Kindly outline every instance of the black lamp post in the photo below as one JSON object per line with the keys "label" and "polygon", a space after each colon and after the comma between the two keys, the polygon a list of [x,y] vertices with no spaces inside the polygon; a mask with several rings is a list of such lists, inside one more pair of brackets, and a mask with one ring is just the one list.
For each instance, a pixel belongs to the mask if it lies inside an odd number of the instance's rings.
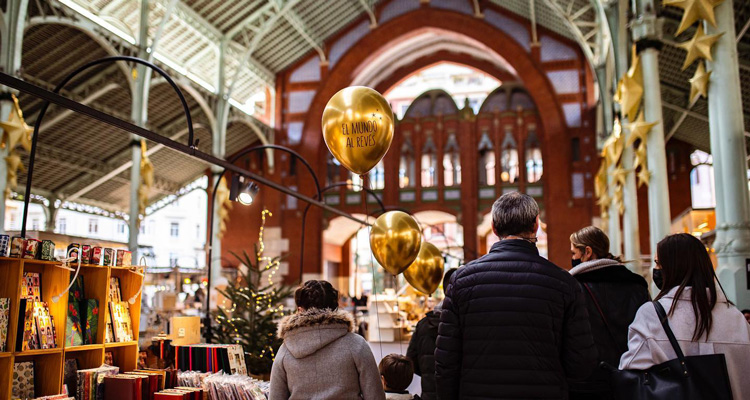
{"label": "black lamp post", "polygon": [[[182,104],[187,121],[188,127],[188,147],[195,150],[194,141],[194,136],[192,120],[189,108],[184,96],[178,86],[167,73],[153,63],[136,57],[126,56],[111,56],[92,61],[76,69],[66,76],[55,88],[53,91],[57,95],[67,83],[80,73],[92,67],[102,64],[124,61],[137,63],[148,67],[155,71],[167,81],[177,94]],[[24,199],[24,205],[21,232],[21,237],[26,238],[26,228],[32,180],[35,161],[35,156],[41,123],[51,102],[45,99],[35,123],[30,152]],[[139,145],[139,143],[135,142],[131,145]]]}
{"label": "black lamp post", "polygon": [[[362,185],[345,182],[338,182],[327,186],[320,191],[320,193],[324,193],[333,189],[343,187],[358,187],[374,197],[378,203],[383,213],[386,209],[382,201],[373,190]],[[299,274],[300,284],[302,284],[303,278],[304,250],[304,244],[306,220],[311,204],[308,203],[303,213],[301,229],[302,228],[300,252],[300,261]],[[323,200],[320,194],[318,200],[323,201]]]}
{"label": "black lamp post", "polygon": [[[209,242],[207,258],[208,268],[208,272],[206,304],[206,328],[205,337],[207,342],[210,343],[212,339],[212,334],[211,330],[212,320],[210,313],[211,295],[211,271],[212,263],[214,214],[216,197],[218,187],[227,170],[225,168],[217,178],[215,183],[209,208],[209,214],[208,237]],[[277,145],[263,145],[249,148],[233,156],[228,162],[233,163],[251,152],[268,149],[280,150],[291,155],[303,163],[313,178],[317,194],[317,200],[321,199],[322,194],[318,178],[311,166],[301,155],[288,147]],[[238,182],[242,187],[233,188],[234,194],[241,194],[239,189],[246,188],[245,194],[252,190],[257,194],[257,185],[250,181]],[[248,205],[253,201],[248,197],[246,201],[239,199],[241,204]],[[302,235],[304,238],[304,230]]]}

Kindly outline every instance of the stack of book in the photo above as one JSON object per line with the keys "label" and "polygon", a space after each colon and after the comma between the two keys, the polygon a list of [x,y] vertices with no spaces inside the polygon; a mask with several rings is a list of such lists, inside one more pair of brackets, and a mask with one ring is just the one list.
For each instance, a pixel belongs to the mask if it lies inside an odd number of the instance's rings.
{"label": "stack of book", "polygon": [[48,304],[41,299],[41,277],[39,273],[29,272],[25,272],[22,282],[21,293],[21,298],[19,304],[19,320],[16,339],[16,351],[24,351],[40,349],[51,349],[57,347],[56,340],[57,340],[54,320],[50,313]]}
{"label": "stack of book", "polygon": [[120,285],[120,280],[116,277],[111,277],[109,289],[109,312],[107,316],[107,323],[106,342],[125,342],[132,341],[134,337],[128,303],[122,299],[122,295]]}
{"label": "stack of book", "polygon": [[202,389],[188,388],[181,388],[175,387],[176,381],[176,373],[172,370],[141,369],[121,374],[104,377],[104,398],[108,400],[150,400],[183,398],[189,400],[201,400],[205,397]]}
{"label": "stack of book", "polygon": [[77,400],[98,400],[107,399],[104,395],[104,388],[103,383],[105,377],[117,375],[119,372],[119,367],[104,365],[98,368],[79,370],[77,372],[77,387],[75,396]]}
{"label": "stack of book", "polygon": [[217,372],[222,371],[227,374],[247,375],[247,371],[242,345],[223,345],[197,344],[188,346],[175,346],[175,365],[178,370],[187,371]]}

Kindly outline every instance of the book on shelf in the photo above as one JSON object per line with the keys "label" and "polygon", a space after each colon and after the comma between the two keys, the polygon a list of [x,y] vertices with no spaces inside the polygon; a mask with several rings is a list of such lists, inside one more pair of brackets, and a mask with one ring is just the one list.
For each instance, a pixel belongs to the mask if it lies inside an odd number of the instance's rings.
{"label": "book on shelf", "polygon": [[56,348],[56,335],[48,304],[45,302],[34,301],[33,312],[36,333],[37,331],[39,349],[49,349]]}
{"label": "book on shelf", "polygon": [[128,303],[120,301],[116,303],[110,303],[110,309],[114,340],[116,342],[125,342],[134,340],[131,318],[129,310]]}
{"label": "book on shelf", "polygon": [[24,272],[24,278],[22,281],[22,288],[21,297],[26,298],[30,298],[36,301],[41,301],[41,276],[39,273],[31,272]]}
{"label": "book on shelf", "polygon": [[83,344],[83,332],[81,326],[79,301],[73,300],[68,303],[68,309],[66,321],[65,346],[78,346]]}
{"label": "book on shelf", "polygon": [[12,393],[11,397],[14,399],[35,399],[34,384],[34,361],[28,361],[26,362],[18,362],[14,364],[12,387]]}
{"label": "book on shelf", "polygon": [[243,346],[237,344],[231,345],[222,345],[198,344],[187,346],[175,346],[175,365],[178,370],[185,371],[217,372],[222,371],[227,374],[247,375]]}
{"label": "book on shelf", "polygon": [[85,320],[83,332],[83,340],[85,344],[95,344],[98,326],[99,306],[98,300],[94,299],[87,299],[82,303],[82,312],[85,309],[85,313],[80,314],[85,316]]}
{"label": "book on shelf", "polygon": [[10,313],[10,298],[0,298],[0,352],[4,352],[8,351],[10,347],[7,343],[9,325]]}
{"label": "book on shelf", "polygon": [[16,351],[26,351],[36,349],[38,349],[38,341],[36,331],[36,325],[34,321],[34,315],[33,300],[25,298],[21,298],[19,302],[19,311],[16,340]]}
{"label": "book on shelf", "polygon": [[63,378],[63,382],[65,389],[65,393],[72,395],[75,395],[77,392],[77,384],[78,362],[76,359],[66,359],[64,363]]}
{"label": "book on shelf", "polygon": [[104,377],[104,398],[108,400],[147,400],[148,398],[143,396],[143,377],[121,374],[111,376]]}
{"label": "book on shelf", "polygon": [[102,366],[97,368],[78,370],[77,375],[77,391],[75,396],[77,400],[104,400],[109,398],[104,396],[104,377],[116,375],[119,373],[119,367],[113,366]]}

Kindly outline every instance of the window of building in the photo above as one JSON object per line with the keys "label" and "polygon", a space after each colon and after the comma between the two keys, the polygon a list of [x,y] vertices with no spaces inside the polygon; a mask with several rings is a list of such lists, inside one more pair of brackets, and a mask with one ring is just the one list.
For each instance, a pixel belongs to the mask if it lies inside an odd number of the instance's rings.
{"label": "window of building", "polygon": [[714,208],[716,204],[714,175],[714,171],[712,163],[712,155],[697,150],[690,155],[691,163],[693,167],[690,174],[691,191],[692,209],[699,209]]}
{"label": "window of building", "polygon": [[170,267],[174,268],[175,267],[178,265],[178,257],[176,253],[171,253],[170,251],[169,256],[169,263]]}
{"label": "window of building", "polygon": [[531,125],[529,128],[526,143],[526,177],[528,183],[536,183],[541,179],[543,172],[543,167],[541,149],[535,130],[535,126]]}
{"label": "window of building", "polygon": [[173,237],[179,237],[179,223],[177,222],[172,222],[170,225],[170,236]]}
{"label": "window of building", "polygon": [[89,219],[89,223],[88,230],[89,234],[97,234],[98,232],[98,220],[96,219]]}
{"label": "window of building", "polygon": [[362,190],[363,188],[363,182],[361,176],[353,173],[352,172],[348,172],[349,176],[349,178],[347,182],[350,186],[349,185],[348,190],[358,192]]}
{"label": "window of building", "polygon": [[401,154],[399,164],[399,188],[411,188],[415,186],[415,169],[414,150],[409,139],[407,138],[401,148]]}
{"label": "window of building", "polygon": [[126,232],[126,226],[125,222],[118,222],[118,225],[117,230],[118,234],[125,234]]}
{"label": "window of building", "polygon": [[66,218],[59,218],[57,221],[57,232],[63,234],[65,234],[67,230],[67,223]]}
{"label": "window of building", "polygon": [[201,226],[202,225],[198,224],[196,226],[196,239],[200,240],[202,235],[201,234]]}
{"label": "window of building", "polygon": [[575,137],[571,139],[571,157],[572,161],[576,162],[581,161],[580,140],[579,138]]}
{"label": "window of building", "polygon": [[444,186],[459,186],[461,183],[461,172],[460,153],[455,133],[451,133],[448,138],[445,148],[443,157],[444,179]]}
{"label": "window of building", "polygon": [[369,188],[375,190],[380,190],[384,189],[384,164],[382,160],[369,172],[368,184]]}
{"label": "window of building", "polygon": [[496,163],[495,154],[492,141],[487,131],[483,131],[480,140],[478,148],[479,154],[478,165],[479,185],[495,185],[495,171]]}
{"label": "window of building", "polygon": [[517,147],[518,147],[512,131],[512,126],[505,126],[505,135],[501,147],[501,181],[505,183],[514,183],[517,181],[519,173],[519,159]]}
{"label": "window of building", "polygon": [[335,183],[340,182],[340,172],[341,170],[339,161],[329,153],[327,161],[327,184],[330,185]]}
{"label": "window of building", "polygon": [[429,134],[422,150],[421,165],[421,187],[433,187],[437,186],[437,156],[434,142],[431,135]]}
{"label": "window of building", "polygon": [[40,227],[40,220],[37,218],[33,218],[31,222],[31,230],[34,231],[38,231]]}

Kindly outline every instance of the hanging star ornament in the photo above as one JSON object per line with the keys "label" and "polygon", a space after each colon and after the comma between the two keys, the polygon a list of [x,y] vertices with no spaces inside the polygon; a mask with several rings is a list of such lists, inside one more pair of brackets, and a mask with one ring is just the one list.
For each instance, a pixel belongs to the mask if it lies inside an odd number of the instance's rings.
{"label": "hanging star ornament", "polygon": [[596,175],[594,185],[595,183],[595,193],[598,198],[601,198],[603,194],[605,194],[607,190],[607,178],[608,180],[607,171],[607,164],[605,159],[602,159],[600,163],[600,167]]}
{"label": "hanging star ornament", "polygon": [[645,122],[644,115],[642,111],[634,122],[628,124],[628,128],[630,132],[627,143],[630,145],[634,144],[636,141],[640,139],[642,143],[646,143],[650,131],[656,124],[657,126],[658,122]]}
{"label": "hanging star ornament", "polygon": [[716,27],[716,22],[714,8],[723,2],[723,0],[663,0],[663,6],[672,6],[684,9],[684,11],[682,19],[676,33],[678,35],[687,29],[697,21],[702,19],[708,21],[712,26]]}
{"label": "hanging star ornament", "polygon": [[22,116],[20,108],[16,103],[10,113],[7,122],[0,122],[0,126],[4,132],[2,140],[2,144],[11,152],[19,142],[27,151],[30,151],[31,147],[30,137],[33,129],[26,124]]}
{"label": "hanging star ornament", "polygon": [[683,64],[682,70],[687,69],[696,59],[701,58],[713,61],[712,55],[711,53],[712,47],[723,34],[724,33],[709,35],[705,35],[702,25],[699,25],[693,38],[686,42],[678,44],[679,47],[687,51],[687,55]]}
{"label": "hanging star ornament", "polygon": [[224,177],[218,185],[214,207],[219,207],[218,211],[219,219],[219,228],[218,237],[222,238],[226,230],[226,224],[229,218],[229,213],[233,206],[230,197],[230,192]]}
{"label": "hanging star ornament", "polygon": [[19,171],[21,172],[25,171],[21,158],[16,152],[12,152],[5,158],[7,167],[7,183],[5,193],[6,198],[10,195],[11,191],[16,189],[18,183],[17,178]]}
{"label": "hanging star ornament", "polygon": [[621,189],[621,187],[625,185],[628,172],[627,170],[618,165],[613,172],[613,179],[616,185],[616,191]]}
{"label": "hanging star ornament", "polygon": [[639,168],[647,168],[647,155],[645,142],[641,142],[635,151],[635,155],[634,159],[633,170],[637,170]]}
{"label": "hanging star ornament", "polygon": [[138,191],[139,203],[139,213],[144,214],[148,202],[150,189],[151,189],[154,183],[154,167],[147,154],[147,148],[145,140],[141,140],[140,182],[140,186]]}
{"label": "hanging star ornament", "polygon": [[640,58],[633,45],[632,54],[632,63],[628,71],[622,78],[618,84],[614,100],[620,104],[628,119],[632,120],[638,111],[644,91],[643,86],[643,79]]}
{"label": "hanging star ornament", "polygon": [[691,87],[690,92],[690,101],[691,103],[697,100],[701,96],[707,99],[707,92],[711,74],[712,74],[712,71],[706,72],[703,62],[699,62],[698,66],[693,77],[689,79]]}
{"label": "hanging star ornament", "polygon": [[638,182],[638,187],[640,187],[644,184],[649,187],[651,174],[646,168],[642,168],[637,174]]}

